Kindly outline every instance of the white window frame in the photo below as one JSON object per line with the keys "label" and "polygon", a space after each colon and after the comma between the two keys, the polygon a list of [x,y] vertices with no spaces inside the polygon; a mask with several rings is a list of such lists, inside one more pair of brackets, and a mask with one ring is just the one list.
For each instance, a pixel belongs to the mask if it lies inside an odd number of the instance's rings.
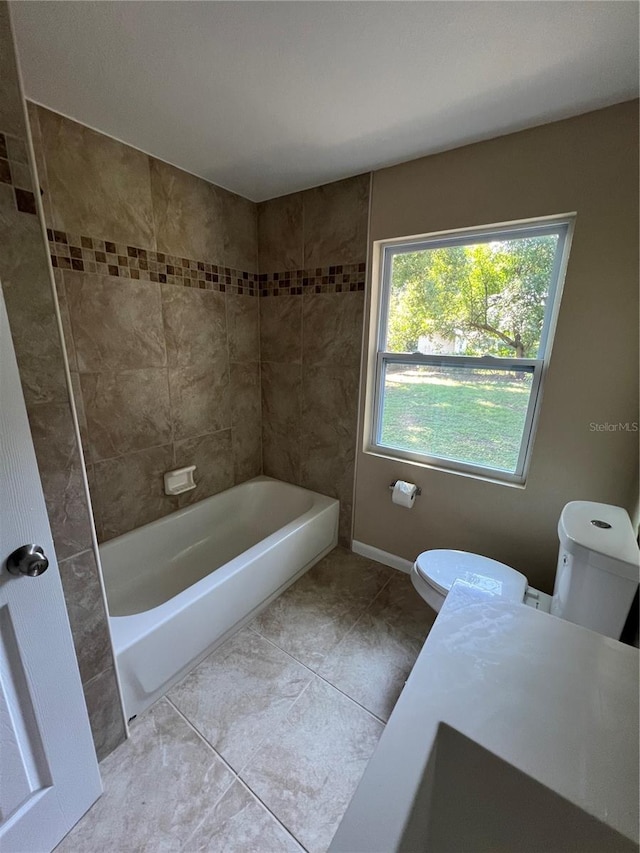
{"label": "white window frame", "polygon": [[[514,485],[523,485],[526,481],[539,414],[542,389],[548,366],[564,282],[575,218],[575,213],[558,216],[488,226],[374,243],[374,257],[377,262],[379,295],[374,327],[377,331],[375,356],[373,406],[370,437],[367,452]],[[414,353],[398,353],[385,351],[393,257],[398,254],[483,242],[549,235],[559,235],[537,359],[485,356],[481,357]],[[513,473],[505,470],[397,448],[381,443],[382,414],[386,365],[395,363],[419,365],[488,368],[495,370],[527,371],[533,378],[516,469]]]}

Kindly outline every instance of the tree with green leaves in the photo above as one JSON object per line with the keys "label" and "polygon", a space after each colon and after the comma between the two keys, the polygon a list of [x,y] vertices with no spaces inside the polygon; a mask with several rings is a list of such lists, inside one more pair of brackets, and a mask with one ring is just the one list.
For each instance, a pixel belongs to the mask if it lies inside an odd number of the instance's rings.
{"label": "tree with green leaves", "polygon": [[474,356],[488,354],[521,358],[537,356],[550,280],[556,252],[557,236],[551,235],[431,249],[396,254],[393,260],[387,349],[396,352],[416,352],[420,337],[437,337],[461,342],[462,353]]}

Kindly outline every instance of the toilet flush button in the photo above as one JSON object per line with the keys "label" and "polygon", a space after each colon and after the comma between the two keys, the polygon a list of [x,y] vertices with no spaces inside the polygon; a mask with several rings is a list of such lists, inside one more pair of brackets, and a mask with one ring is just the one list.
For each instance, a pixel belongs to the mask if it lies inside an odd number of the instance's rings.
{"label": "toilet flush button", "polygon": [[610,529],[612,525],[608,522],[597,519],[592,519],[591,524],[596,527],[602,529]]}

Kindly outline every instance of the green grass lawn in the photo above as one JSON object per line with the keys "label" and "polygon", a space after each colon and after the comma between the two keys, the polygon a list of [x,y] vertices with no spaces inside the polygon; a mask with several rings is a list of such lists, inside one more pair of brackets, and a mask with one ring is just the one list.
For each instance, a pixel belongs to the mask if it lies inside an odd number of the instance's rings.
{"label": "green grass lawn", "polygon": [[390,366],[387,370],[381,440],[384,445],[514,472],[517,462],[532,380],[529,375],[501,374],[468,370],[403,366],[399,368]]}

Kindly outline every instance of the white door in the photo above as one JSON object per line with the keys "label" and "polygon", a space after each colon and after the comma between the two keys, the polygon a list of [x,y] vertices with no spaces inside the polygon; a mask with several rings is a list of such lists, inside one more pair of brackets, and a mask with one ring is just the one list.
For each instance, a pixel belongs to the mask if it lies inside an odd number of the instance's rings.
{"label": "white door", "polygon": [[[1,288],[0,286],[0,852],[5,853],[49,853],[98,797],[102,788],[55,555]],[[26,544],[42,546],[50,566],[40,577],[10,574],[5,561],[13,551]]]}

